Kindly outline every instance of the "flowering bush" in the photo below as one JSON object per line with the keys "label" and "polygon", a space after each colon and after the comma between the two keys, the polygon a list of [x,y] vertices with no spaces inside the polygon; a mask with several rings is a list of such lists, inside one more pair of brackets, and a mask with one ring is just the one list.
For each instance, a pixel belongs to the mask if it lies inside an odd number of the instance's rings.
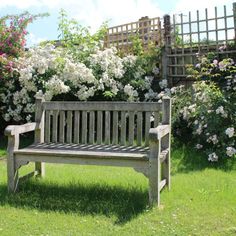
{"label": "flowering bush", "polygon": [[57,100],[79,100],[83,101],[88,100],[126,100],[130,101],[149,100],[156,95],[151,88],[152,80],[152,76],[146,76],[146,72],[142,69],[138,57],[129,55],[122,58],[118,56],[115,48],[111,48],[103,50],[98,49],[87,58],[86,65],[76,59],[69,53],[67,49],[53,46],[49,45],[35,47],[30,49],[21,57],[15,61],[16,67],[12,70],[19,75],[8,85],[8,90],[0,93],[2,102],[3,116],[6,121],[13,120],[17,122],[24,120],[30,121],[34,111],[34,96],[38,90],[42,90],[45,95],[46,100],[56,99]]}
{"label": "flowering bush", "polygon": [[24,50],[25,44],[26,46],[26,41],[25,37],[28,33],[26,29],[29,23],[30,23],[34,20],[40,17],[46,16],[49,14],[45,14],[31,15],[30,13],[26,12],[25,13],[18,15],[9,15],[0,18],[0,55],[4,54],[10,56],[14,57],[18,57]]}
{"label": "flowering bush", "polygon": [[6,110],[6,106],[9,106],[10,112],[12,112],[12,108],[11,108],[10,104],[6,104],[6,101],[10,99],[12,93],[16,92],[20,87],[18,79],[18,74],[14,67],[16,67],[15,63],[15,59],[24,54],[25,46],[26,42],[25,37],[27,34],[26,28],[28,24],[39,17],[47,16],[47,14],[32,15],[27,12],[19,15],[8,15],[4,17],[0,18],[0,132],[5,124],[2,121],[2,117]]}
{"label": "flowering bush", "polygon": [[186,139],[190,139],[196,144],[195,148],[204,150],[207,153],[209,161],[216,161],[225,157],[233,157],[236,153],[236,81],[236,67],[235,63],[232,59],[228,58],[221,61],[215,60],[211,61],[204,56],[197,65],[189,68],[190,77],[197,79],[198,81],[193,84],[192,90],[183,90],[181,87],[177,88],[172,88],[174,107],[175,134],[180,137],[184,135]]}

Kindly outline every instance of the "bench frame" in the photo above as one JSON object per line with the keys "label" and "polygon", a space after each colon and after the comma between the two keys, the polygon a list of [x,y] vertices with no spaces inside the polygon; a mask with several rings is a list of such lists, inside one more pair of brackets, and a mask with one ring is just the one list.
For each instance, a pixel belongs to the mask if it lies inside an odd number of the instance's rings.
{"label": "bench frame", "polygon": [[[137,171],[143,173],[149,180],[149,202],[151,206],[156,205],[160,206],[160,192],[166,184],[170,190],[170,162],[171,130],[171,99],[165,96],[162,100],[162,124],[149,130],[149,144],[150,150],[147,162],[139,159],[131,160],[99,158],[91,158],[87,159],[82,157],[79,158],[75,157],[69,157],[65,155],[55,156],[49,154],[40,156],[32,155],[27,156],[27,158],[16,152],[19,150],[19,136],[24,133],[34,131],[35,137],[34,143],[44,143],[44,124],[45,116],[42,104],[45,102],[44,98],[39,92],[36,96],[36,105],[35,122],[29,123],[22,125],[10,125],[5,130],[5,135],[8,136],[7,163],[8,193],[15,193],[18,188],[19,182],[29,178],[29,177],[36,176],[45,177],[45,162],[54,163],[67,163],[87,165],[89,164],[94,165],[116,166],[131,167]],[[29,163],[30,162],[35,162],[35,170],[27,175],[19,177],[18,171],[20,167]],[[161,175],[163,176],[163,180],[161,179]]]}

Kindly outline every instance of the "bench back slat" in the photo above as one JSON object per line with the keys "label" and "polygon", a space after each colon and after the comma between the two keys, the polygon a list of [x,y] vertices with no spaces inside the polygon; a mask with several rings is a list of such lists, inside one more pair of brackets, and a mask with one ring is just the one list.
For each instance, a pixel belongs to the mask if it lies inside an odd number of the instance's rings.
{"label": "bench back slat", "polygon": [[150,121],[151,117],[151,112],[146,112],[145,115],[145,145],[148,146],[149,144],[149,130],[151,127],[151,119]]}
{"label": "bench back slat", "polygon": [[102,136],[103,130],[102,122],[103,120],[103,115],[102,111],[98,111],[97,114],[97,144],[102,144],[102,140],[103,134]]}
{"label": "bench back slat", "polygon": [[73,116],[72,111],[67,111],[67,119],[66,123],[67,123],[66,129],[67,127],[66,132],[66,142],[68,143],[72,143],[72,122]]}
{"label": "bench back slat", "polygon": [[128,120],[129,118],[129,126],[128,141],[129,145],[131,145],[131,147],[134,143],[134,125],[135,127],[134,118],[134,113],[135,112],[131,111],[127,114],[129,115]]}
{"label": "bench back slat", "polygon": [[110,111],[105,111],[105,144],[110,144],[110,132],[111,134],[110,125],[111,119],[110,115]]}
{"label": "bench back slat", "polygon": [[142,140],[143,134],[142,136],[143,128],[143,116],[142,112],[138,112],[137,115],[137,145],[140,145],[138,146],[142,145]]}
{"label": "bench back slat", "polygon": [[51,117],[50,115],[51,111],[46,111],[45,120],[45,142],[48,143],[51,141],[50,136],[51,126],[50,128],[51,122]]}
{"label": "bench back slat", "polygon": [[60,133],[59,138],[59,142],[64,143],[65,141],[65,111],[60,111],[59,114],[60,123],[59,126],[60,127],[59,130],[59,135]]}
{"label": "bench back slat", "polygon": [[112,138],[113,142],[111,143],[116,144],[118,144],[118,111],[114,111],[113,114],[113,128],[112,132],[113,136]]}
{"label": "bench back slat", "polygon": [[82,132],[81,136],[82,140],[81,142],[85,144],[87,143],[87,111],[82,111]]}
{"label": "bench back slat", "polygon": [[80,111],[75,111],[74,114],[74,143],[79,143],[80,139]]}
{"label": "bench back slat", "polygon": [[89,143],[92,143],[90,144],[94,143],[95,129],[95,113],[94,111],[90,111],[89,116]]}
{"label": "bench back slat", "polygon": [[109,102],[43,102],[42,106],[45,112],[45,142],[49,143],[49,142],[93,144],[114,144],[126,146],[145,146],[149,145],[149,130],[150,128],[158,125],[160,120],[160,113],[162,107],[160,103],[149,103]]}
{"label": "bench back slat", "polygon": [[121,145],[126,145],[126,123],[127,125],[126,118],[126,113],[127,112],[123,111],[121,113]]}
{"label": "bench back slat", "polygon": [[59,140],[57,138],[58,136],[58,111],[56,110],[53,111],[53,115],[52,130],[52,142],[56,142],[55,143]]}

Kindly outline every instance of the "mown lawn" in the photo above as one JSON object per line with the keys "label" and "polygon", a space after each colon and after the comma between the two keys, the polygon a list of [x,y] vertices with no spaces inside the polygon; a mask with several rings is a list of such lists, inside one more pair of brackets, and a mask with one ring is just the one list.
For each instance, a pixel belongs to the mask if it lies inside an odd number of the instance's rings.
{"label": "mown lawn", "polygon": [[[8,195],[6,184],[6,160],[0,160],[0,236],[41,235],[174,235],[236,235],[236,163],[232,160],[222,164],[209,164],[205,158],[190,148],[175,144],[172,153],[172,186],[171,191],[164,190],[161,195],[162,207],[152,209],[148,208],[148,183],[145,177],[131,169],[121,168],[88,166],[56,165],[51,164],[46,166],[46,179],[33,179],[20,186],[20,191],[15,195]],[[0,156],[5,156],[5,141],[0,141]],[[33,166],[28,166],[25,171],[29,170]]]}

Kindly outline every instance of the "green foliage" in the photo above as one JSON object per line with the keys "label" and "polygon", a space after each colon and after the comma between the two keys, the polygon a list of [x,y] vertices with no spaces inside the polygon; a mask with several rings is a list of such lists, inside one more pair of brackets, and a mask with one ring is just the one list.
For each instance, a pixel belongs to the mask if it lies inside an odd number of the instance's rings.
{"label": "green foliage", "polygon": [[103,41],[107,32],[107,22],[103,23],[101,27],[99,29],[95,34],[91,34],[89,28],[90,27],[85,27],[79,24],[77,20],[73,19],[68,19],[68,16],[65,10],[61,9],[59,18],[58,29],[61,32],[58,37],[63,47],[66,47],[75,58],[81,61],[86,61],[86,58],[97,48],[102,48]]}
{"label": "green foliage", "polygon": [[139,34],[135,34],[137,35],[133,35],[129,37],[130,42],[131,40],[131,45],[132,45],[129,52],[131,52],[129,53],[137,56],[142,56],[144,54],[144,50],[142,40],[140,38]]}

